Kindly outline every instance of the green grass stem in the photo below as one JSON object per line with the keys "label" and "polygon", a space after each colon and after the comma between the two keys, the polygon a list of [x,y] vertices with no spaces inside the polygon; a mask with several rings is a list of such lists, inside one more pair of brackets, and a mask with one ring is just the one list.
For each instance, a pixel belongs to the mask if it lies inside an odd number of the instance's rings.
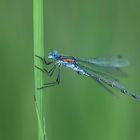
{"label": "green grass stem", "polygon": [[[35,56],[36,55],[40,56],[40,57],[44,58],[44,32],[43,15],[43,0],[33,0],[33,29],[34,43],[34,65],[39,67],[43,69],[43,65],[41,61],[41,60],[36,57]],[[42,86],[43,84],[43,73],[39,70],[35,68],[34,72],[35,80],[35,104],[37,116],[38,122],[38,140],[44,140],[45,134],[45,121],[43,97],[43,90],[38,90],[37,88]],[[46,137],[45,139],[47,139]]]}

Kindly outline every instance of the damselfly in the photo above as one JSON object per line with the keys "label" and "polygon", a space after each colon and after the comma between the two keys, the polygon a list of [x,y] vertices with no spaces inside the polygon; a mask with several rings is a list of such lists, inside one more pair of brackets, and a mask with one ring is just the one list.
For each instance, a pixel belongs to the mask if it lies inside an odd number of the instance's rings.
{"label": "damselfly", "polygon": [[57,51],[53,51],[49,53],[48,58],[49,61],[36,55],[36,57],[37,57],[42,60],[45,65],[52,65],[52,68],[49,70],[45,69],[47,68],[42,69],[36,66],[36,68],[37,68],[46,73],[50,76],[52,76],[55,71],[57,70],[57,76],[56,81],[49,83],[45,84],[41,87],[38,89],[41,89],[52,86],[58,85],[60,82],[60,68],[63,66],[69,68],[73,70],[80,75],[85,75],[83,76],[89,77],[93,79],[111,94],[114,95],[114,94],[110,88],[110,87],[114,88],[118,90],[122,93],[129,96],[133,97],[135,99],[140,101],[140,96],[136,95],[135,93],[129,92],[127,88],[121,83],[120,83],[118,79],[114,78],[113,75],[126,76],[126,75],[121,69],[129,64],[128,60],[123,58],[120,56],[116,56],[100,58],[79,58],[71,56],[60,55]]}

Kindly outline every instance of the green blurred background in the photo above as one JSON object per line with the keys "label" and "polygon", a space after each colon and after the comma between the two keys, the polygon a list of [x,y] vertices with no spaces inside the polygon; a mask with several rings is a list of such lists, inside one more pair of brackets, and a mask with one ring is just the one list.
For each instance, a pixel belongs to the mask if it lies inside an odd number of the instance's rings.
{"label": "green blurred background", "polygon": [[[129,74],[128,79],[121,79],[129,89],[139,94],[140,96],[140,75],[139,77],[140,66],[140,1],[136,0],[66,0],[44,0],[45,48],[46,57],[51,50],[55,49],[59,51],[60,53],[82,57],[83,56],[95,56],[121,55],[129,59],[132,64],[124,70]],[[78,75],[74,72],[64,68],[61,73],[61,82],[59,86],[51,88],[45,90],[46,121],[48,140],[140,140],[140,103],[117,92],[119,99],[114,99],[103,89],[92,80]],[[37,140],[37,119],[33,100],[34,88],[33,42],[32,9],[32,1],[26,0],[0,0],[0,62],[1,60],[0,74],[0,140]]]}

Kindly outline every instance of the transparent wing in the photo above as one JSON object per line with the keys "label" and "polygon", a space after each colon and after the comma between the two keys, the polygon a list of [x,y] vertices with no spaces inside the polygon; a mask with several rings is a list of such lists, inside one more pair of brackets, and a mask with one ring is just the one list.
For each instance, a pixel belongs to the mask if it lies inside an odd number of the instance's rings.
{"label": "transparent wing", "polygon": [[106,85],[102,82],[96,79],[95,79],[97,83],[101,86],[107,91],[109,91],[107,92],[111,94],[110,95],[114,96],[115,98],[116,96],[112,90],[110,89],[108,89],[110,88],[106,86],[108,85]]}
{"label": "transparent wing", "polygon": [[113,68],[105,67],[96,67],[95,69],[100,71],[104,71],[103,72],[119,77],[117,76],[122,77],[128,77],[128,74],[125,72],[120,68],[115,68],[111,67]]}
{"label": "transparent wing", "polygon": [[91,65],[103,67],[118,68],[124,67],[128,65],[129,64],[128,60],[123,58],[120,56],[107,56],[109,57],[95,58],[76,58],[77,63],[78,62],[85,63]]}
{"label": "transparent wing", "polygon": [[[110,87],[118,89],[119,91],[128,96],[130,96],[135,99],[139,101],[140,101],[140,96],[136,95],[135,93],[129,92],[127,88],[121,83],[120,84],[119,80],[115,79],[112,77],[108,75],[101,73],[98,72],[90,69],[90,68],[82,66],[83,65],[78,65],[83,68],[86,73],[93,79],[97,81],[103,86],[103,84],[106,85],[110,86]],[[104,89],[105,87],[109,92],[108,87],[107,89],[104,85]]]}

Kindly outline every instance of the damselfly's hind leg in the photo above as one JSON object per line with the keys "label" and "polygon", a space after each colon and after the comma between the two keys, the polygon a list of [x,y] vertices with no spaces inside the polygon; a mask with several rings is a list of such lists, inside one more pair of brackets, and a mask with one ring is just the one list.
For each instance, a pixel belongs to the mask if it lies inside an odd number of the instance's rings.
{"label": "damselfly's hind leg", "polygon": [[51,61],[49,61],[49,62],[45,60],[47,59],[40,57],[42,56],[34,55],[41,60],[41,61],[47,65],[49,65],[53,63],[54,61],[55,60]]}
{"label": "damselfly's hind leg", "polygon": [[53,82],[43,84],[45,85],[37,89],[43,89],[49,87],[58,85],[60,82],[60,68],[58,68],[58,72],[56,80]]}

